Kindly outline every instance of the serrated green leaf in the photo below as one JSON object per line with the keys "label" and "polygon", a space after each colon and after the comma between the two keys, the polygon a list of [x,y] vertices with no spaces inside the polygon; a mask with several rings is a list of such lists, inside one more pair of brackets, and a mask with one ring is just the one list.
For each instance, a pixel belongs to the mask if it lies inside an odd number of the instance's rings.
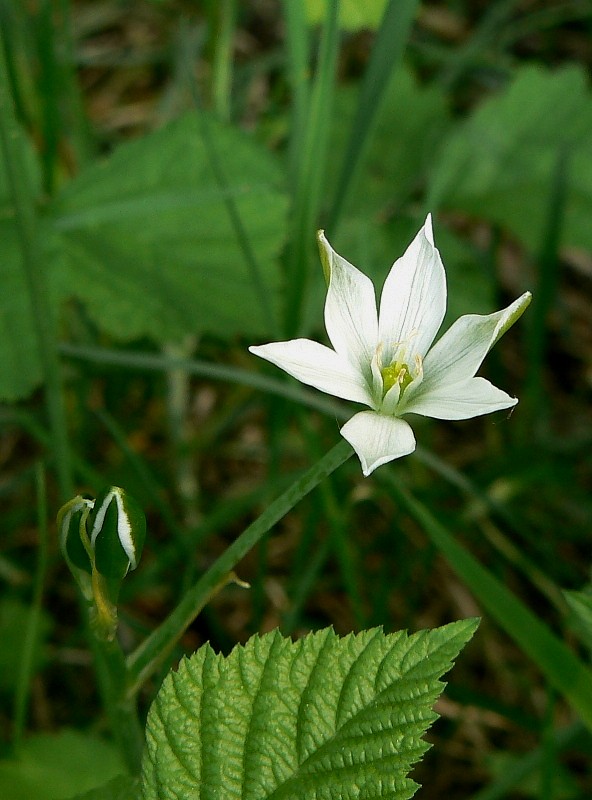
{"label": "serrated green leaf", "polygon": [[260,269],[262,281],[273,303],[280,280],[275,259],[285,238],[286,199],[279,188],[283,177],[272,155],[237,129],[212,120],[208,121],[228,186],[223,191],[212,168],[194,115],[188,115],[140,139],[120,146],[108,159],[85,170],[64,188],[47,218],[47,236],[61,293],[81,299],[100,328],[123,340],[147,334],[160,342],[206,331],[228,336],[238,333],[265,333],[265,319],[255,285],[224,201],[231,195]]}
{"label": "serrated green leaf", "polygon": [[531,249],[535,249],[541,241],[558,158],[566,152],[569,187],[567,192],[563,243],[592,249],[592,229],[589,222],[592,211],[592,96],[583,70],[575,65],[553,72],[538,66],[527,66],[516,71],[516,76],[508,88],[487,100],[463,123],[457,126],[442,149],[437,166],[432,175],[428,195],[428,204],[467,212],[496,222],[509,230]]}
{"label": "serrated green leaf", "polygon": [[31,737],[25,741],[17,758],[0,761],[0,797],[4,800],[64,800],[77,792],[89,790],[122,773],[124,769],[116,749],[96,736],[69,730],[64,730],[57,734],[42,734]]}
{"label": "serrated green leaf", "polygon": [[143,800],[176,800],[181,797],[254,799],[307,798],[388,798],[403,800],[412,796],[418,786],[407,776],[410,769],[428,747],[421,737],[437,716],[431,708],[444,687],[439,680],[477,627],[477,620],[467,620],[409,636],[404,632],[386,635],[379,628],[340,638],[329,628],[292,643],[276,631],[236,647],[226,659],[215,654],[207,644],[166,679],[150,711],[147,726],[147,745],[143,767]]}

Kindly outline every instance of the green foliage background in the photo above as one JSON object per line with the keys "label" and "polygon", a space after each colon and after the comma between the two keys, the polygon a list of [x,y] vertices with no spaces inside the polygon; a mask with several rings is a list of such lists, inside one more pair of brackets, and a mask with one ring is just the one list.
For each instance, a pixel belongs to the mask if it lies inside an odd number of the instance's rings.
{"label": "green foliage background", "polygon": [[[447,324],[463,312],[489,313],[528,288],[535,294],[531,310],[489,357],[483,374],[521,400],[514,414],[453,424],[414,420],[419,449],[365,481],[352,460],[296,508],[237,568],[252,590],[230,586],[214,598],[139,697],[143,716],[169,667],[207,641],[222,655],[252,634],[277,627],[289,635],[333,625],[340,635],[382,624],[386,631],[440,626],[459,617],[484,616],[477,639],[455,669],[430,753],[415,773],[424,797],[583,799],[591,792],[589,723],[591,453],[592,159],[591,27],[588,3],[371,2],[189,2],[4,2],[0,19],[7,84],[14,107],[20,181],[32,215],[25,237],[6,158],[0,160],[0,513],[0,708],[2,797],[56,800],[89,790],[93,800],[129,796],[138,786],[122,777],[95,688],[88,644],[52,527],[43,539],[43,524],[73,491],[95,493],[110,483],[123,486],[145,506],[150,524],[145,556],[122,590],[121,633],[130,653],[158,625],[225,547],[298,475],[332,447],[351,408],[301,387],[247,355],[247,345],[298,334],[321,338],[325,285],[314,247],[315,228],[323,226],[336,249],[380,284],[430,210],[450,285]],[[78,769],[53,760],[61,737],[70,737]],[[32,283],[23,240],[37,244]],[[115,767],[85,772],[93,752]],[[93,796],[93,786],[113,776],[116,782]]]}

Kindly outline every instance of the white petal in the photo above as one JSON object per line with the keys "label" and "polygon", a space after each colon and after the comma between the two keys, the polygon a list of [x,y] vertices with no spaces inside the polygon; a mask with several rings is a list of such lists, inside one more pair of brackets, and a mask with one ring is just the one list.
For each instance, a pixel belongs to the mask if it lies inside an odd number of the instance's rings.
{"label": "white petal", "polygon": [[454,384],[474,376],[489,351],[505,331],[519,318],[530,302],[531,296],[528,291],[505,309],[489,315],[467,315],[459,318],[428,353],[423,362],[424,380],[417,388],[410,386],[408,400],[417,395],[428,393],[440,385]]}
{"label": "white petal", "polygon": [[518,401],[483,378],[478,377],[452,384],[441,384],[428,393],[422,393],[405,405],[404,413],[415,413],[438,419],[453,420],[466,419],[513,407]]}
{"label": "white petal", "polygon": [[372,401],[364,378],[351,364],[328,347],[308,339],[298,339],[249,347],[250,352],[263,358],[278,366],[295,378],[322,391],[344,399],[372,405]]}
{"label": "white petal", "polygon": [[380,304],[379,325],[379,339],[385,347],[384,363],[392,361],[396,352],[396,344],[410,340],[410,351],[407,357],[413,358],[417,354],[424,356],[438,331],[445,313],[446,301],[446,278],[439,252],[434,246],[430,215],[424,225],[406,251],[393,265],[384,285]]}
{"label": "white petal", "polygon": [[376,302],[373,283],[369,278],[334,251],[322,232],[317,236],[330,267],[330,281],[325,306],[325,325],[330,340],[337,353],[359,368],[370,379],[370,366],[378,341],[378,328]]}
{"label": "white petal", "polygon": [[341,434],[352,446],[359,457],[364,475],[367,476],[378,467],[385,463],[413,452],[416,445],[414,434],[410,426],[403,420],[396,417],[379,414],[373,411],[362,411],[353,416],[341,429]]}

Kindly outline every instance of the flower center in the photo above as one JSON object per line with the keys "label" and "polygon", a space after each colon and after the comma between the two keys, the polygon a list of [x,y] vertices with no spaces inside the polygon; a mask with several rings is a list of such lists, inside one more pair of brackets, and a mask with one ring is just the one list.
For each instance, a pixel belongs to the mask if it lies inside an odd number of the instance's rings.
{"label": "flower center", "polygon": [[383,380],[383,390],[385,395],[396,383],[400,385],[401,395],[409,384],[413,381],[413,377],[407,364],[402,362],[395,361],[391,364],[381,369],[381,373]]}

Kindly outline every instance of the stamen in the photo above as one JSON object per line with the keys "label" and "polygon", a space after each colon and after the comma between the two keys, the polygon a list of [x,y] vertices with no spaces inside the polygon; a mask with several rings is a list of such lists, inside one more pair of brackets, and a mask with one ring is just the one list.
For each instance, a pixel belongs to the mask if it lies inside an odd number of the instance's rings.
{"label": "stamen", "polygon": [[410,372],[408,365],[400,362],[396,362],[386,367],[382,368],[381,373],[383,380],[383,390],[385,395],[395,384],[400,384],[401,394],[412,381],[413,377]]}
{"label": "stamen", "polygon": [[421,355],[417,354],[415,356],[415,380],[423,380],[423,359]]}

